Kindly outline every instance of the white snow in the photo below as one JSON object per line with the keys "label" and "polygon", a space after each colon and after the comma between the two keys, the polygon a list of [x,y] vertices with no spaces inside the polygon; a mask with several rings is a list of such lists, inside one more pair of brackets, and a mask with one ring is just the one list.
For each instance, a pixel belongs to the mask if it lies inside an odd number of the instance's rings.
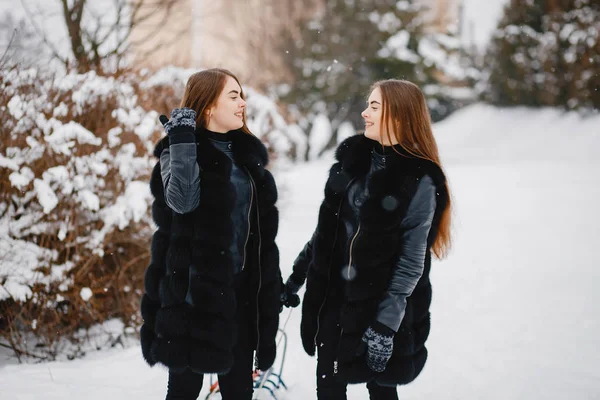
{"label": "white snow", "polygon": [[331,123],[325,114],[319,114],[314,118],[312,127],[308,138],[309,148],[309,160],[313,160],[317,159],[331,138],[332,134],[332,128]]}
{"label": "white snow", "polygon": [[153,73],[148,70],[141,71],[144,74],[150,74],[149,78],[141,83],[140,86],[143,89],[148,89],[157,86],[170,86],[176,84],[181,84],[185,85],[185,83],[192,74],[198,71],[197,69],[185,69],[173,66],[167,66]]}
{"label": "white snow", "polygon": [[244,87],[243,89],[246,96],[247,104],[246,110],[247,120],[247,124],[250,131],[265,142],[270,150],[277,154],[277,164],[287,164],[292,162],[291,151],[294,146],[296,149],[296,154],[305,154],[307,139],[302,129],[296,124],[287,122],[282,113],[281,105],[272,97],[263,94],[249,87]]}
{"label": "white snow", "polygon": [[141,138],[146,140],[155,132],[156,128],[156,121],[158,121],[159,114],[155,111],[150,111],[144,115],[138,127],[135,128],[135,133]]}
{"label": "white snow", "polygon": [[97,137],[91,132],[76,122],[71,121],[65,124],[53,119],[48,122],[48,129],[54,132],[44,138],[51,145],[53,149],[66,155],[70,154],[72,149],[75,144],[74,139],[80,144],[90,144],[96,146],[101,145],[102,139]]}
{"label": "white snow", "polygon": [[339,125],[337,132],[337,143],[340,144],[341,142],[347,138],[356,134],[356,130],[350,121],[345,121]]}
{"label": "white snow", "polygon": [[34,189],[40,204],[43,208],[43,211],[46,215],[56,207],[58,203],[58,199],[56,195],[50,186],[44,181],[40,179],[34,179]]}
{"label": "white snow", "polygon": [[122,140],[118,137],[123,133],[123,129],[120,127],[116,127],[111,129],[110,129],[107,134],[107,138],[110,149],[120,144]]}
{"label": "white snow", "polygon": [[306,153],[307,148],[308,144],[308,139],[306,135],[300,126],[292,124],[294,125],[290,125],[287,131],[287,135],[291,142],[295,145],[296,149],[297,159],[299,160],[303,160]]}
{"label": "white snow", "polygon": [[27,167],[23,167],[19,172],[14,172],[9,175],[9,180],[11,181],[11,185],[18,188],[22,189],[28,185],[32,181],[34,177],[34,173],[31,169]]}
{"label": "white snow", "polygon": [[7,104],[9,112],[16,119],[21,119],[25,115],[26,103],[22,100],[20,96],[15,96],[11,98],[11,99]]}
{"label": "white snow", "polygon": [[[54,260],[57,256],[57,252],[42,248],[33,243],[23,240],[12,239],[4,232],[14,228],[7,223],[7,217],[0,220],[0,233],[2,233],[0,241],[0,252],[3,256],[0,263],[0,279],[3,283],[0,287],[0,299],[4,300],[8,297],[11,297],[17,301],[21,301],[32,295],[30,282],[37,282],[43,278],[40,273],[34,271],[36,268],[47,265],[49,260]],[[4,258],[10,261],[11,262],[4,262]]]}
{"label": "white snow", "polygon": [[[595,225],[600,219],[598,206],[600,166],[597,156],[600,150],[600,116],[583,119],[577,114],[554,110],[500,109],[477,104],[457,112],[434,128],[451,187],[454,201],[454,248],[448,259],[433,265],[432,331],[428,343],[429,359],[421,376],[411,385],[399,388],[400,398],[408,400],[441,399],[531,400],[600,399],[600,292],[597,288],[600,281],[600,256],[596,250],[600,235]],[[5,364],[0,374],[2,393],[13,399],[98,399],[165,398],[167,375],[165,368],[150,368],[144,363],[138,346],[95,353],[74,361],[19,365]],[[283,274],[287,277],[294,259],[314,230],[327,172],[332,160],[325,158],[276,173],[281,193],[281,218],[278,239]],[[315,399],[315,359],[304,354],[299,337],[300,309],[294,309],[286,327],[289,343],[283,377],[290,390],[279,392],[279,400]],[[367,399],[365,385],[349,386],[349,400]],[[131,189],[145,193],[146,183],[139,182]],[[200,399],[206,396],[209,378],[205,376],[205,384]],[[282,312],[282,326],[290,311]],[[268,399],[266,392],[257,398]]]}
{"label": "white snow", "polygon": [[116,228],[123,230],[129,223],[141,221],[149,210],[151,201],[151,196],[149,186],[147,182],[133,181],[127,187],[124,193],[117,198],[111,206],[103,208],[99,213],[104,225],[101,229],[93,232],[89,241],[86,246],[91,249],[94,249],[94,253],[103,256],[104,252],[100,244],[104,242],[105,237]]}
{"label": "white snow", "polygon": [[83,287],[80,292],[80,296],[83,300],[87,302],[92,296],[93,294],[90,288],[86,287]]}
{"label": "white snow", "polygon": [[410,39],[410,33],[404,30],[403,29],[389,38],[382,49],[378,51],[377,55],[382,58],[393,57],[409,63],[415,63],[419,61],[419,58],[417,54],[408,48],[408,46]]}
{"label": "white snow", "polygon": [[4,156],[0,154],[0,167],[4,168],[8,168],[14,171],[20,170],[19,169],[19,163],[18,163],[12,159]]}
{"label": "white snow", "polygon": [[85,189],[78,192],[78,199],[84,206],[86,208],[91,211],[98,211],[100,207],[100,201],[99,197],[90,190]]}
{"label": "white snow", "polygon": [[119,167],[119,172],[126,180],[130,181],[141,171],[146,170],[151,163],[148,160],[135,157],[136,148],[134,143],[128,143],[121,146],[115,158],[116,163]]}

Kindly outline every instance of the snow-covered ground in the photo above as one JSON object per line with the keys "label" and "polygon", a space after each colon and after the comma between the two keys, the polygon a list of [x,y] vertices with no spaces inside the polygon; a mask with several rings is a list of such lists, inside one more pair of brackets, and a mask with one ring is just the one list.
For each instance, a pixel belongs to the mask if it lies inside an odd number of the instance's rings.
{"label": "snow-covered ground", "polygon": [[[398,389],[402,400],[441,399],[531,400],[600,399],[600,267],[600,256],[595,247],[600,241],[600,232],[594,224],[600,222],[600,211],[596,205],[600,196],[600,116],[582,120],[575,114],[562,114],[556,110],[500,109],[474,104],[437,125],[435,130],[455,201],[455,239],[453,251],[448,259],[434,264],[432,271],[434,294],[432,309],[432,332],[429,341],[430,356],[423,374],[412,384]],[[32,365],[16,365],[9,362],[0,368],[0,397],[18,400],[39,399],[162,399],[165,395],[167,374],[164,369],[147,367],[137,347],[91,354],[80,360]],[[281,250],[284,275],[290,274],[292,261],[312,234],[327,172],[332,159],[326,158],[279,172],[281,220],[278,241]],[[290,390],[281,392],[278,399],[299,400],[315,398],[315,360],[303,352],[299,337],[299,309],[293,311],[286,327],[290,341],[283,377]],[[349,387],[349,400],[368,399],[366,389],[362,385]],[[201,399],[207,394],[207,376]],[[284,310],[282,325],[290,311]],[[267,400],[266,392],[256,396]]]}

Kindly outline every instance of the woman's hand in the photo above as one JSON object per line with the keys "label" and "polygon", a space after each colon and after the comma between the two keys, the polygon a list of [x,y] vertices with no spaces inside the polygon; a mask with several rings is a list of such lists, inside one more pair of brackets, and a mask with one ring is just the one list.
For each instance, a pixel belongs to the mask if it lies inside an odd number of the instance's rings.
{"label": "woman's hand", "polygon": [[300,299],[297,293],[303,284],[303,279],[296,277],[293,272],[283,286],[281,291],[280,298],[280,311],[282,311],[284,306],[289,308],[293,308],[297,307],[300,303]]}
{"label": "woman's hand", "polygon": [[170,144],[185,143],[195,143],[195,137],[194,135],[196,127],[196,112],[189,108],[176,108],[171,111],[170,118],[168,120],[166,116],[162,115],[159,118],[165,129],[166,134],[168,135]]}
{"label": "woman's hand", "polygon": [[362,338],[362,342],[366,345],[366,349],[367,353],[366,358],[367,365],[373,372],[382,372],[386,369],[387,364],[393,353],[393,347],[394,331],[390,328],[376,321],[365,332]]}

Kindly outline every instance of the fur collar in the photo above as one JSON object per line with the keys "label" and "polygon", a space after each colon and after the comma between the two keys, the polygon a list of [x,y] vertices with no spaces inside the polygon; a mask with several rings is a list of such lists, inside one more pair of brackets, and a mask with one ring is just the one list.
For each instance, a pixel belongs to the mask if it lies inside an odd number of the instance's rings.
{"label": "fur collar", "polygon": [[[337,161],[341,164],[342,169],[346,171],[350,176],[368,173],[371,162],[372,151],[377,142],[359,134],[348,138],[341,143],[336,150],[335,156]],[[433,162],[416,157],[410,154],[400,146],[397,145],[393,148],[401,154],[394,154],[388,157],[388,165],[394,173],[398,169],[402,169],[405,173],[413,168],[422,169],[424,173],[429,175],[438,186],[443,186],[445,182],[445,176],[441,169]]]}
{"label": "fur collar", "polygon": [[[264,169],[268,164],[268,153],[266,148],[262,142],[256,137],[240,130],[230,131],[233,155],[236,163],[247,168],[255,178],[262,178],[264,174]],[[198,128],[195,133],[195,137],[198,148],[198,159],[203,168],[211,168],[220,161],[225,159],[220,151],[215,148],[203,129]],[[168,136],[164,136],[156,145],[153,153],[155,157],[159,158],[163,150],[169,146],[169,141]]]}
{"label": "fur collar", "polygon": [[374,142],[363,135],[355,135],[344,140],[338,147],[335,154],[336,160],[342,164],[342,168],[353,175],[367,171],[370,165],[370,153]]}

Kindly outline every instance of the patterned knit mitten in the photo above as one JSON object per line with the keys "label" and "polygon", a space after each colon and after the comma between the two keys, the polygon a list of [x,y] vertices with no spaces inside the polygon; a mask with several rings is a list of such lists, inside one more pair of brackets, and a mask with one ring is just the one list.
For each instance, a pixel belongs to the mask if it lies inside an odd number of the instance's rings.
{"label": "patterned knit mitten", "polygon": [[366,359],[368,367],[375,372],[383,372],[385,369],[388,362],[392,355],[393,349],[393,345],[394,331],[388,327],[376,321],[365,332],[361,340],[368,346]]}
{"label": "patterned knit mitten", "polygon": [[196,126],[196,114],[194,110],[187,108],[177,108],[172,110],[170,116],[172,117],[164,125],[165,131],[169,138],[170,144],[185,143],[194,143],[194,134]]}

